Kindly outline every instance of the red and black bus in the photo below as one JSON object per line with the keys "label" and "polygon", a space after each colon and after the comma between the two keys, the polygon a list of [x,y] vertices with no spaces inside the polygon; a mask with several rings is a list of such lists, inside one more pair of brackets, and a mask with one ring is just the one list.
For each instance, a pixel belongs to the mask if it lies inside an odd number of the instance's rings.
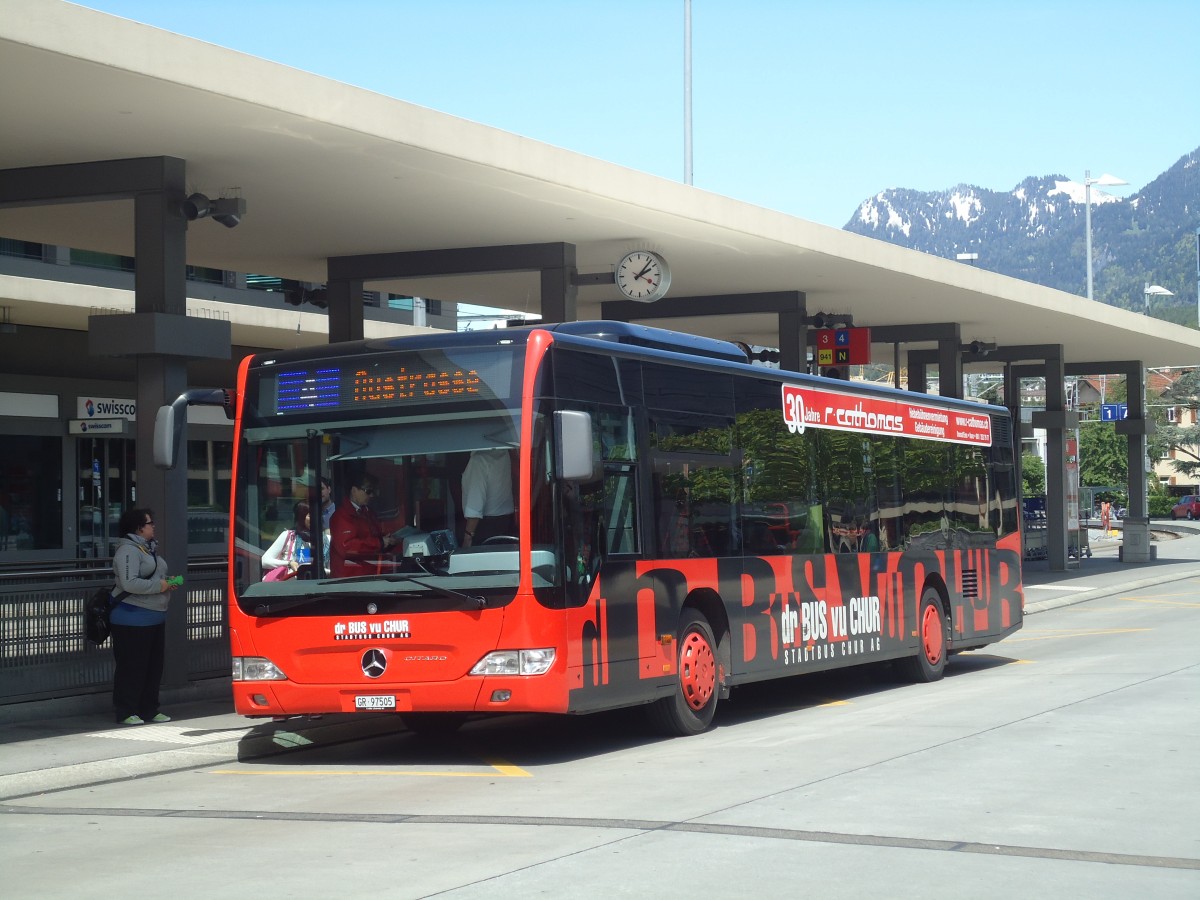
{"label": "red and black bus", "polygon": [[[1010,417],[1002,408],[755,366],[731,343],[609,321],[576,323],[378,340],[251,356],[239,375],[229,619],[236,709],[247,717],[393,710],[414,727],[446,727],[473,713],[529,712],[582,713],[643,704],[669,733],[694,734],[710,725],[717,702],[740,684],[888,660],[910,680],[939,680],[949,654],[995,642],[1021,627],[1023,602],[1017,482]],[[263,550],[293,521],[297,501],[318,511],[323,477],[341,504],[365,473],[375,487],[374,516],[395,543],[349,575],[334,575],[321,540],[296,578],[264,581]],[[462,473],[473,450],[507,450],[516,511],[513,532],[463,547]]]}

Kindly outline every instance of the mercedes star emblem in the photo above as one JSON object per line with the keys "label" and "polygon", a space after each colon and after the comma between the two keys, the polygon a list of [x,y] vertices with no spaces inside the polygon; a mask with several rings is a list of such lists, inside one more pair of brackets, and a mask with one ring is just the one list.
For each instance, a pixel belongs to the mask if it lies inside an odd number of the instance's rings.
{"label": "mercedes star emblem", "polygon": [[387,664],[386,658],[382,650],[376,649],[370,649],[363,654],[361,662],[363,674],[372,679],[380,677],[385,671]]}

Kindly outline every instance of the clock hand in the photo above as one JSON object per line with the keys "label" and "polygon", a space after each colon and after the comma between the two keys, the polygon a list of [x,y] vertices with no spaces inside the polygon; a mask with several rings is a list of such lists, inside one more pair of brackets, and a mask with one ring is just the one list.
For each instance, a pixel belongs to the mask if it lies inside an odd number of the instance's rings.
{"label": "clock hand", "polygon": [[635,280],[642,278],[651,267],[651,262],[647,262],[643,267],[634,277]]}

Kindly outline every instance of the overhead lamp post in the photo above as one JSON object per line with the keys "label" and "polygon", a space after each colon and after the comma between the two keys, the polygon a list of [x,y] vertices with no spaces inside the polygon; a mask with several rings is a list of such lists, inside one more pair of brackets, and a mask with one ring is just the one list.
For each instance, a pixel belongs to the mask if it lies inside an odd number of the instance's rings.
{"label": "overhead lamp post", "polygon": [[1145,307],[1145,314],[1150,315],[1150,297],[1155,296],[1167,297],[1173,296],[1173,292],[1159,285],[1152,285],[1147,282],[1144,289]]}
{"label": "overhead lamp post", "polygon": [[1112,186],[1127,185],[1128,182],[1109,174],[1105,174],[1096,179],[1091,179],[1090,170],[1085,170],[1085,228],[1087,287],[1087,300],[1093,300],[1093,270],[1092,247],[1091,206],[1091,188],[1093,184],[1104,186]]}
{"label": "overhead lamp post", "polygon": [[690,186],[693,182],[692,149],[692,31],[691,0],[685,0],[684,5],[684,159],[684,183]]}

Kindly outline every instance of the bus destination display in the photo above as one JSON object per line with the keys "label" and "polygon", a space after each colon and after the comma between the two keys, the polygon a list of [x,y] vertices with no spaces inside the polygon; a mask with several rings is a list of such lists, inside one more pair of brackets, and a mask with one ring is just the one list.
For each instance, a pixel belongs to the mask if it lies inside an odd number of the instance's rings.
{"label": "bus destination display", "polygon": [[347,410],[376,406],[395,406],[476,399],[491,400],[506,394],[510,378],[511,357],[505,355],[502,360],[493,355],[477,360],[481,365],[457,365],[446,359],[428,359],[416,354],[406,354],[402,357],[356,365],[349,363],[341,365],[320,364],[304,368],[281,369],[266,383],[275,387],[272,406],[277,414],[324,410]]}

